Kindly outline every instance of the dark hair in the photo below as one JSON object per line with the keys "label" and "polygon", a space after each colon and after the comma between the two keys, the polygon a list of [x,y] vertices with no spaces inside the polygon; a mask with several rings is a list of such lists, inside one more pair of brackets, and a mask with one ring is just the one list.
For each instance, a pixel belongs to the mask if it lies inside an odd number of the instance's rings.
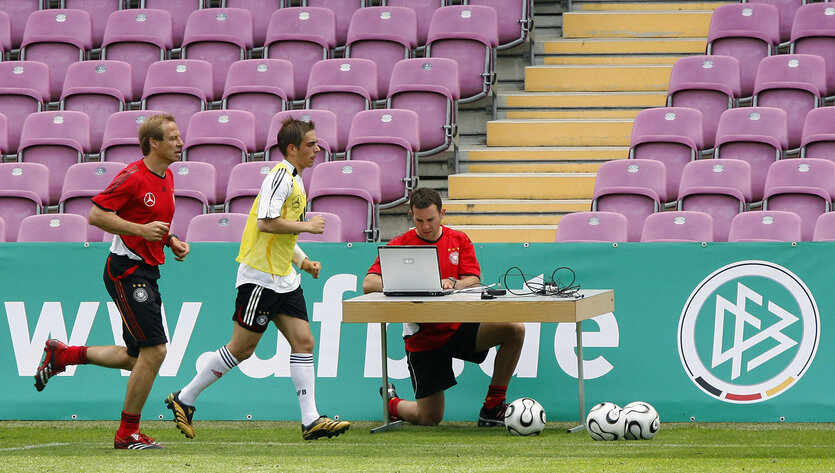
{"label": "dark hair", "polygon": [[436,206],[439,212],[442,208],[442,201],[439,193],[434,189],[422,187],[413,190],[410,199],[409,204],[410,210],[415,208],[422,209],[428,208],[432,205]]}
{"label": "dark hair", "polygon": [[139,128],[138,133],[142,153],[145,157],[151,152],[150,139],[152,138],[158,141],[162,141],[164,138],[163,124],[167,122],[176,123],[174,117],[169,114],[163,114],[159,115],[148,116]]}
{"label": "dark hair", "polygon": [[305,135],[310,131],[316,129],[313,120],[305,121],[290,117],[282,122],[282,126],[277,135],[277,142],[279,149],[286,158],[289,145],[300,146]]}

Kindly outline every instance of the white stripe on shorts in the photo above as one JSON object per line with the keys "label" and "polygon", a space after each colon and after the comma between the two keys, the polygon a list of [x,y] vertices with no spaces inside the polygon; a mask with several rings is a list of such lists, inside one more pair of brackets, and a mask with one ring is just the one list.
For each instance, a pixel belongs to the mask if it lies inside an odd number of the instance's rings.
{"label": "white stripe on shorts", "polygon": [[262,286],[256,285],[251,294],[250,299],[247,305],[244,315],[243,319],[244,323],[251,326],[254,322],[255,314],[260,298],[263,288]]}

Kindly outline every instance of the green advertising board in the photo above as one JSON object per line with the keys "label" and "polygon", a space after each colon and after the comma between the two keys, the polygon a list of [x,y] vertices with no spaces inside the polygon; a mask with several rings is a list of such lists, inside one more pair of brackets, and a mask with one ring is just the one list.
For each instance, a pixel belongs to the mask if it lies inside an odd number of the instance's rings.
{"label": "green advertising board", "polygon": [[[835,303],[830,276],[833,243],[802,243],[620,244],[476,244],[485,284],[498,283],[515,293],[525,292],[526,282],[553,278],[564,284],[576,283],[585,289],[614,289],[616,310],[583,323],[584,366],[587,408],[606,400],[622,405],[639,399],[655,405],[663,421],[831,421],[835,418],[834,379],[827,374],[835,353],[828,325]],[[0,393],[0,419],[118,419],[129,373],[92,366],[73,367],[51,380],[44,392],[35,392],[33,378],[47,338],[57,338],[73,344],[102,345],[121,344],[121,319],[103,286],[102,274],[107,244],[7,244],[0,245],[0,312],[0,376],[7,385]],[[375,257],[377,244],[304,244],[309,257],[324,264],[318,281],[304,274],[302,282],[315,339],[316,400],[319,411],[351,420],[373,420],[381,418],[379,390],[381,372],[379,324],[342,324],[341,301],[361,294],[362,278]],[[163,402],[168,393],[179,389],[191,379],[204,356],[228,342],[233,325],[237,244],[195,243],[185,263],[170,261],[162,267],[160,284],[169,339],[168,354],[144,410],[143,418],[171,417]],[[270,327],[253,356],[200,395],[197,418],[225,420],[297,420],[300,414],[289,372],[289,345]],[[526,396],[540,400],[551,421],[577,419],[576,345],[574,324],[528,323],[523,353],[508,392],[509,399]],[[455,362],[458,385],[447,391],[446,420],[475,420],[492,373],[492,353],[483,365]],[[403,397],[412,397],[399,323],[388,327],[389,375]]]}

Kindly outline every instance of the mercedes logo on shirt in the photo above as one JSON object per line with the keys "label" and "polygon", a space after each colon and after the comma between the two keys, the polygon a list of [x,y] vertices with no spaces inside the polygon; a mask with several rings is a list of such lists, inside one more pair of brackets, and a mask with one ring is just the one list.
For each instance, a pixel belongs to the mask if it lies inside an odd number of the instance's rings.
{"label": "mercedes logo on shirt", "polygon": [[149,207],[153,207],[155,204],[155,197],[153,193],[149,192],[144,196],[144,201],[145,205]]}

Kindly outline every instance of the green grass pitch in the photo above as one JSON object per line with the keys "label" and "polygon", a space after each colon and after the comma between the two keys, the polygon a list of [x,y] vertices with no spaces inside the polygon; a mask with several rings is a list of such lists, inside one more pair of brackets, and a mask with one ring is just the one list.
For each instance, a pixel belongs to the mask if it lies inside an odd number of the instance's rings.
{"label": "green grass pitch", "polygon": [[170,421],[143,421],[143,432],[168,446],[165,450],[117,451],[111,447],[116,421],[74,421],[46,422],[0,421],[0,472],[142,472],[335,471],[358,472],[378,471],[399,472],[498,472],[680,472],[799,472],[835,472],[835,424],[715,424],[693,423],[663,424],[655,439],[647,441],[594,442],[586,433],[566,434],[567,423],[549,423],[541,436],[515,437],[500,429],[477,428],[473,423],[446,422],[436,427],[405,426],[402,430],[375,434],[368,431],[378,423],[354,422],[350,431],[340,437],[307,442],[302,440],[298,422],[237,422],[195,421],[196,439],[190,440],[181,435]]}

